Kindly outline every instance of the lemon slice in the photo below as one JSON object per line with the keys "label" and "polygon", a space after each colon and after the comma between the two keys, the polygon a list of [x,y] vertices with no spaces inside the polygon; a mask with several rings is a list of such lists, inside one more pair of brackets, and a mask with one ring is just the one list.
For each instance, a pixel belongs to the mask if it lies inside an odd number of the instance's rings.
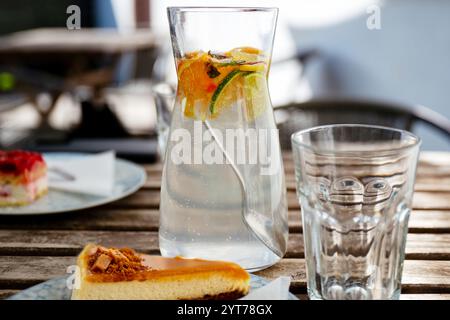
{"label": "lemon slice", "polygon": [[257,53],[246,51],[244,51],[239,48],[238,48],[230,51],[229,54],[234,61],[240,61],[238,60],[249,62],[255,62],[261,60],[261,58],[259,54]]}
{"label": "lemon slice", "polygon": [[253,47],[246,46],[242,47],[238,47],[233,50],[239,50],[239,51],[248,53],[253,54],[259,54],[257,55],[264,53],[259,49]]}
{"label": "lemon slice", "polygon": [[267,80],[264,73],[252,72],[244,75],[244,91],[247,119],[252,121],[265,112],[265,111],[270,104],[269,96],[268,95]]}
{"label": "lemon slice", "polygon": [[248,62],[252,62],[256,61],[261,60],[261,52],[260,50],[248,47],[243,47],[241,48],[236,48],[228,52],[228,53],[233,60],[242,60]]}
{"label": "lemon slice", "polygon": [[256,62],[258,63],[247,64],[243,64],[238,68],[243,71],[257,72],[261,72],[265,71],[265,63],[263,62]]}

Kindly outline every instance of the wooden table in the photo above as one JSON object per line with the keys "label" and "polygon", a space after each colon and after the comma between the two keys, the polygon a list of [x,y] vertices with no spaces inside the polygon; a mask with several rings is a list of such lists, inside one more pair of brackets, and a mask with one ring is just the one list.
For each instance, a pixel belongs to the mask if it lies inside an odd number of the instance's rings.
{"label": "wooden table", "polygon": [[[20,290],[46,280],[64,275],[67,267],[75,262],[75,257],[86,243],[93,242],[109,246],[128,246],[140,251],[159,255],[158,242],[158,215],[161,164],[145,165],[148,175],[148,181],[140,191],[129,197],[109,205],[85,211],[51,216],[21,217],[0,217],[0,297],[7,297]],[[450,153],[423,153],[418,170],[413,212],[410,221],[403,278],[402,299],[450,299]],[[288,275],[292,277],[291,291],[306,300],[305,266],[299,205],[295,193],[295,187],[291,154],[285,154],[285,165],[288,194],[290,229],[289,249],[284,259],[274,267],[256,273],[269,279],[282,275]]]}

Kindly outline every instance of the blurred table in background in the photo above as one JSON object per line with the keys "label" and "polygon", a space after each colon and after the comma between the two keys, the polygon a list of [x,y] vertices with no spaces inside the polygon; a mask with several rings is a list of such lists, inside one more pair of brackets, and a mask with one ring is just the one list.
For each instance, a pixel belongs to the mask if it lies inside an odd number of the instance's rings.
{"label": "blurred table in background", "polygon": [[[67,266],[75,264],[75,258],[85,244],[90,242],[99,243],[106,246],[131,247],[139,251],[159,255],[158,237],[160,189],[162,164],[144,165],[149,177],[144,187],[134,195],[109,205],[83,211],[51,216],[19,217],[0,216],[0,297],[7,297],[20,290],[46,280],[65,275]],[[413,208],[410,220],[403,277],[402,295],[400,299],[450,299],[450,153],[434,153],[424,152],[421,156],[417,177]],[[271,279],[283,275],[291,276],[292,281],[291,291],[302,299],[306,299],[306,284],[305,265],[300,210],[295,191],[294,170],[291,153],[285,153],[284,157],[288,195],[290,237],[287,254],[281,262],[256,274]]]}
{"label": "blurred table in background", "polygon": [[148,29],[138,29],[127,32],[119,32],[115,29],[106,29],[84,28],[77,30],[70,30],[63,28],[44,28],[18,32],[10,35],[1,37],[0,48],[1,55],[26,54],[34,54],[47,53],[58,54],[67,53],[71,55],[78,53],[91,53],[120,54],[126,52],[149,48],[155,45],[155,35]]}
{"label": "blurred table in background", "polygon": [[[19,147],[41,151],[73,151],[73,145],[77,146],[75,151],[104,152],[102,140],[95,147],[91,144],[84,150],[82,141],[72,141],[78,138],[107,139],[106,144],[110,145],[111,139],[120,138],[116,151],[119,156],[135,155],[140,151],[148,161],[154,160],[156,150],[148,147],[148,141],[143,143],[129,135],[122,124],[111,110],[104,96],[104,89],[113,86],[118,86],[130,80],[131,76],[137,73],[135,64],[129,63],[123,68],[120,63],[126,55],[147,52],[149,57],[145,60],[148,65],[147,76],[151,76],[153,56],[156,55],[157,42],[153,33],[148,29],[139,29],[124,33],[111,29],[91,29],[71,30],[57,28],[39,29],[14,33],[0,38],[0,72],[11,74],[14,84],[13,95],[16,100],[18,94],[22,94],[25,99],[33,104],[41,117],[40,125],[30,136],[30,140]],[[79,125],[69,132],[62,132],[52,128],[48,120],[55,107],[57,100],[63,93],[72,95],[81,102],[81,120]],[[38,98],[41,93],[47,93],[50,97],[50,104],[44,107],[39,106]],[[126,151],[120,149],[124,139],[131,142]],[[129,148],[136,145],[136,150],[130,153]],[[3,94],[3,102],[7,98],[8,94]],[[14,148],[18,146],[8,146]]]}

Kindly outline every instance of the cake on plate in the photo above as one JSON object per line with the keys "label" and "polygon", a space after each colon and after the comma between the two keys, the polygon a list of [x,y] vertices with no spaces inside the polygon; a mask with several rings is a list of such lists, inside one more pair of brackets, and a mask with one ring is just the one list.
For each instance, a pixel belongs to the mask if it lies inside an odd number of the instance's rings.
{"label": "cake on plate", "polygon": [[47,167],[43,158],[40,153],[19,150],[9,151],[4,151],[0,150],[0,206],[13,206],[30,204],[38,198],[47,192],[48,188],[47,179]]}
{"label": "cake on plate", "polygon": [[166,300],[229,299],[237,299],[247,294],[249,289],[250,277],[248,273],[238,265],[234,263],[221,261],[212,261],[197,259],[187,259],[179,257],[170,258],[140,254],[129,248],[116,249],[89,244],[84,249],[79,256],[77,262],[80,272],[79,287],[72,290],[72,299],[91,299],[100,300],[107,299]]}

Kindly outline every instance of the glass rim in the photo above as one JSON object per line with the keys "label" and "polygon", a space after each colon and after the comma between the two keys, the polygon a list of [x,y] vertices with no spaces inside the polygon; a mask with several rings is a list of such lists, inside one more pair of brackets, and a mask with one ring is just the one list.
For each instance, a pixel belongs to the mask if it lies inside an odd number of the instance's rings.
{"label": "glass rim", "polygon": [[[358,153],[359,154],[362,152],[370,154],[371,156],[375,153],[385,152],[391,154],[410,150],[421,145],[422,141],[420,137],[409,131],[385,126],[358,124],[333,124],[327,125],[316,126],[294,132],[291,136],[291,141],[293,145],[310,150],[317,153],[336,155],[345,155]],[[411,144],[397,147],[386,148],[382,148],[371,151],[372,150],[335,150],[328,148],[320,148],[314,146],[309,143],[304,143],[299,141],[298,137],[305,134],[330,128],[347,128],[345,127],[376,129],[399,133],[408,137],[413,141]]]}
{"label": "glass rim", "polygon": [[169,6],[166,11],[191,12],[248,12],[278,12],[279,8],[277,7],[238,7],[228,6],[230,7],[224,6]]}

